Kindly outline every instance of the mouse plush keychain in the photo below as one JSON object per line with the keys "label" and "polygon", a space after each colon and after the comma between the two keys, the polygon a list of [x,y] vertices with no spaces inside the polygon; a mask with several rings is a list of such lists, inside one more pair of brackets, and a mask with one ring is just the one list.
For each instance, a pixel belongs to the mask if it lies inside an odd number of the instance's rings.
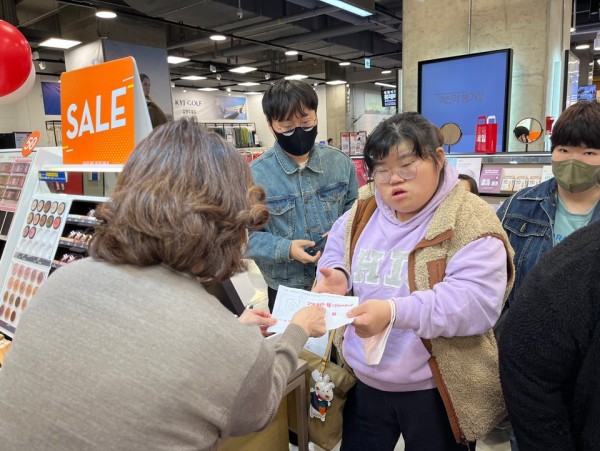
{"label": "mouse plush keychain", "polygon": [[324,422],[326,417],[327,408],[331,405],[331,401],[333,398],[333,389],[335,386],[333,382],[331,382],[329,374],[321,374],[318,370],[314,370],[311,374],[315,382],[314,388],[310,389],[311,396],[310,415],[311,418],[317,418]]}

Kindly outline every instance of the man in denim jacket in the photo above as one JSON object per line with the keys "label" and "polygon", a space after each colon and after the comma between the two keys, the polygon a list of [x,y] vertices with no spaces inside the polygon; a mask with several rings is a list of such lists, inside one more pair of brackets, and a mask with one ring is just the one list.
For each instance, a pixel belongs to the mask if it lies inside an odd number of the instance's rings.
{"label": "man in denim jacket", "polygon": [[317,132],[317,115],[318,97],[310,85],[300,81],[281,80],[272,85],[263,96],[262,105],[270,128],[276,139],[274,146],[250,164],[255,183],[262,185],[267,194],[266,202],[271,215],[270,221],[262,231],[252,232],[249,238],[248,256],[254,259],[268,285],[269,307],[272,311],[277,290],[280,284],[296,288],[310,289],[315,278],[316,264],[322,252],[311,255],[304,250],[314,245],[322,236],[328,232],[335,221],[352,206],[357,197],[358,183],[354,165],[346,155],[330,147],[315,143]]}
{"label": "man in denim jacket", "polygon": [[[505,309],[510,307],[521,284],[542,256],[574,231],[600,219],[600,187],[596,182],[596,174],[600,169],[600,103],[581,101],[566,109],[556,123],[552,132],[552,168],[554,177],[534,187],[523,189],[504,202],[497,213],[508,236],[515,253],[514,261],[516,274],[513,289],[507,300]],[[495,329],[501,333],[503,321],[510,321],[510,317],[503,314]],[[511,451],[519,451],[514,437],[511,433]]]}
{"label": "man in denim jacket", "polygon": [[507,307],[513,301],[514,295],[526,276],[543,254],[550,250],[572,232],[600,218],[600,189],[595,183],[595,173],[600,167],[600,104],[595,102],[581,101],[565,110],[554,126],[551,138],[552,142],[552,160],[553,178],[534,187],[521,190],[505,201],[497,213],[515,251],[516,278],[513,290],[507,301]]}

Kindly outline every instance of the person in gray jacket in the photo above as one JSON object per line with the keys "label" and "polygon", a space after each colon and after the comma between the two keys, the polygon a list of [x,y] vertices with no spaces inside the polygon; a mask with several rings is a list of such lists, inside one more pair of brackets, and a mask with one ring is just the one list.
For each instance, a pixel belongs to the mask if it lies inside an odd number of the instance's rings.
{"label": "person in gray jacket", "polygon": [[265,428],[276,412],[290,376],[296,368],[298,356],[309,336],[319,336],[325,333],[324,309],[311,307],[300,310],[275,345],[263,338],[258,325],[274,324],[269,314],[248,310],[238,319],[204,289],[202,282],[219,282],[244,269],[242,257],[247,240],[246,231],[262,227],[268,218],[263,189],[253,184],[249,168],[239,154],[217,134],[201,129],[195,122],[183,119],[160,126],[138,145],[121,172],[111,200],[95,209],[100,224],[91,243],[91,256],[56,271],[39,290],[22,318],[0,375],[0,449],[15,451],[56,450],[214,450],[220,440]]}

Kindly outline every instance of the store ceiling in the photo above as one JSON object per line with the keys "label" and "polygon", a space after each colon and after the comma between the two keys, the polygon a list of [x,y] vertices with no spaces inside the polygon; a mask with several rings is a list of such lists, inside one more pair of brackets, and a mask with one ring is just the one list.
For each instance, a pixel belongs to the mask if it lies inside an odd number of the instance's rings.
{"label": "store ceiling", "polygon": [[[571,18],[571,23],[575,31],[571,31],[571,43],[570,50],[583,62],[593,62],[600,59],[600,50],[594,50],[594,40],[600,32],[600,0],[573,0],[573,14]],[[600,76],[600,65],[597,61],[593,66],[594,77]],[[576,49],[577,46],[586,44],[590,47],[583,49]]]}
{"label": "store ceiling", "polygon": [[[189,62],[170,67],[172,81],[178,86],[231,88],[238,91],[263,91],[274,80],[293,74],[308,75],[307,82],[321,84],[327,81],[340,79],[350,83],[395,82],[395,69],[401,68],[402,54],[402,0],[354,0],[370,6],[374,15],[363,18],[316,0],[103,0],[0,0],[0,17],[18,26],[39,55],[38,73],[57,75],[64,71],[63,52],[40,48],[38,44],[48,37],[60,37],[88,42],[101,38],[113,39],[141,45],[168,48],[168,54],[190,58]],[[98,8],[116,11],[118,18],[111,20],[97,19],[94,14]],[[259,70],[246,74],[233,74],[229,69],[241,65],[255,67]],[[180,79],[186,75],[200,75],[208,79],[194,82]],[[216,32],[225,35],[227,40],[216,43],[208,38]],[[258,82],[258,86],[240,87],[239,82]],[[295,56],[285,56],[287,49],[300,52]],[[365,58],[370,59],[371,68],[365,68]],[[339,62],[350,62],[350,66],[340,67]],[[392,70],[391,74],[381,74],[385,70]],[[45,68],[39,69],[40,60]]]}
{"label": "store ceiling", "polygon": [[[167,48],[169,54],[190,58],[190,62],[170,67],[172,81],[178,86],[231,88],[236,91],[264,91],[273,80],[294,74],[308,75],[308,82],[321,84],[339,78],[350,83],[395,82],[395,69],[402,68],[402,0],[354,0],[371,5],[373,16],[363,18],[316,0],[62,0],[0,0],[0,17],[18,26],[39,54],[38,74],[58,75],[65,70],[63,52],[39,48],[37,44],[49,37],[61,37],[89,42],[103,37],[142,45]],[[600,0],[574,0],[572,22],[576,28],[571,37],[571,50],[584,62],[600,59],[600,51],[593,50],[593,41],[600,29]],[[119,16],[113,20],[100,20],[94,16],[96,9],[111,9]],[[256,67],[257,71],[247,74],[233,74],[229,69],[240,65]],[[214,32],[226,35],[226,41],[216,43],[208,38]],[[194,82],[180,79],[186,75],[202,75],[208,79]],[[239,87],[240,82],[258,82],[257,86]],[[298,56],[285,56],[285,50],[298,50]],[[578,44],[590,44],[590,49],[576,50]],[[600,75],[600,64],[594,64],[594,75]],[[371,60],[371,69],[365,68],[365,57]],[[350,62],[350,66],[340,67],[339,62]],[[382,74],[382,70],[392,70],[391,74]]]}

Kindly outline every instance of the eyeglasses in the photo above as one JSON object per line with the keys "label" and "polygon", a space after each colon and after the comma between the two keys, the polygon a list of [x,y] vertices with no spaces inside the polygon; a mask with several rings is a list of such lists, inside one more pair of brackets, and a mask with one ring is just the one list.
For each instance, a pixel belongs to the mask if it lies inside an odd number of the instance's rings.
{"label": "eyeglasses", "polygon": [[301,125],[298,127],[285,128],[273,125],[273,129],[277,132],[282,134],[285,136],[291,136],[295,132],[296,128],[301,128],[302,130],[307,132],[312,130],[317,124],[317,118],[313,118],[311,119],[307,119],[302,121]]}
{"label": "eyeglasses", "polygon": [[374,180],[378,183],[386,184],[390,183],[393,174],[395,173],[400,177],[405,180],[410,180],[415,178],[417,174],[417,169],[420,164],[423,160],[417,159],[412,162],[401,166],[400,168],[394,169],[383,168],[374,170],[373,175]]}

